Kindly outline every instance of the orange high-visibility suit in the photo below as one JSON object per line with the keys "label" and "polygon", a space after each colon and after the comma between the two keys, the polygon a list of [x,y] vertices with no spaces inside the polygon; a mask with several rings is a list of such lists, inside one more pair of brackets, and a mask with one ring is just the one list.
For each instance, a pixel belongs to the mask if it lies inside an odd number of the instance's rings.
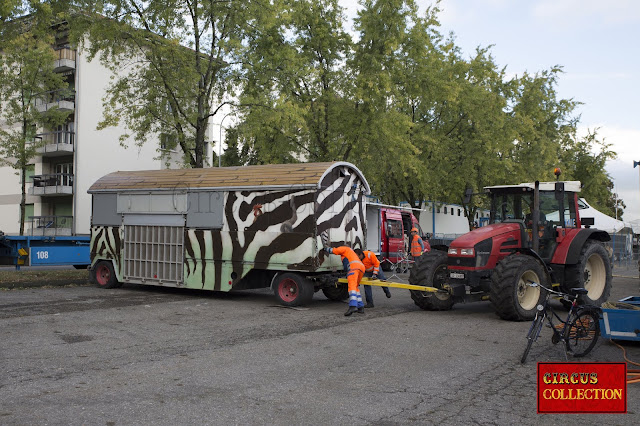
{"label": "orange high-visibility suit", "polygon": [[413,228],[411,231],[413,234],[411,242],[411,254],[414,258],[417,257],[421,256],[424,250],[424,244],[421,238],[417,233],[417,229]]}
{"label": "orange high-visibility suit", "polygon": [[364,257],[362,261],[365,268],[365,272],[372,272],[373,275],[378,275],[379,273],[380,263],[376,256],[373,252],[365,250],[363,251]]}
{"label": "orange high-visibility suit", "polygon": [[349,263],[349,270],[347,275],[349,298],[349,306],[352,306],[360,308],[364,306],[359,288],[359,284],[364,274],[365,269],[364,265],[360,260],[357,254],[350,248],[346,246],[336,247],[331,249],[331,253],[341,256],[342,259],[347,259]]}

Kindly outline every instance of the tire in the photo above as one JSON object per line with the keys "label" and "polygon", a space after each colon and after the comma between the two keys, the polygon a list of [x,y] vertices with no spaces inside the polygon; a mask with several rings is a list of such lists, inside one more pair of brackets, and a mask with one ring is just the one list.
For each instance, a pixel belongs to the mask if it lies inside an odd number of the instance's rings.
{"label": "tire", "polygon": [[532,346],[533,342],[537,340],[538,337],[544,322],[545,316],[544,314],[539,314],[532,323],[528,332],[527,337],[528,342],[524,352],[521,358],[521,363],[524,364]]}
{"label": "tire", "polygon": [[598,306],[607,301],[611,290],[612,282],[612,274],[611,265],[606,250],[602,244],[593,240],[589,240],[583,247],[581,251],[579,265],[579,282],[578,287],[588,289],[588,294],[580,296],[579,301],[581,304]]}
{"label": "tire", "polygon": [[120,287],[122,284],[117,279],[113,266],[112,262],[108,261],[99,261],[91,271],[92,280],[101,288],[106,288],[108,289]]}
{"label": "tire", "polygon": [[595,346],[600,335],[599,319],[599,315],[597,311],[589,309],[582,309],[577,313],[565,328],[564,336],[567,352],[574,357],[582,357],[588,354]]}
{"label": "tire", "polygon": [[313,284],[307,279],[299,274],[287,272],[276,276],[273,286],[274,293],[280,304],[287,306],[298,306],[307,304],[312,300],[314,292]]}
{"label": "tire", "polygon": [[[442,288],[446,283],[448,275],[447,264],[447,254],[441,251],[436,250],[418,257],[410,271],[409,279],[409,283],[413,285],[432,286],[430,287]],[[443,293],[425,292],[417,290],[410,290],[411,297],[416,305],[425,310],[439,311],[444,310],[450,310],[454,304],[451,294],[447,293]]]}
{"label": "tire", "polygon": [[335,301],[345,301],[348,297],[348,289],[346,285],[338,283],[337,285],[323,288],[322,291],[325,296],[330,300]]}
{"label": "tire", "polygon": [[544,297],[543,291],[538,287],[531,287],[526,284],[530,281],[536,282],[548,288],[547,276],[541,264],[532,257],[525,255],[516,254],[507,257],[498,263],[491,277],[490,296],[491,303],[497,315],[505,320],[520,321],[533,320],[537,311],[537,305],[541,303]]}

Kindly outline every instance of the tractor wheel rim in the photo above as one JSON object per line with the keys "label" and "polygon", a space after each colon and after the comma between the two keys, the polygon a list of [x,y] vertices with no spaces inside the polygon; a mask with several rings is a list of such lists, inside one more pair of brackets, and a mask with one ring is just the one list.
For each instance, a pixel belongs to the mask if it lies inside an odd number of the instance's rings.
{"label": "tractor wheel rim", "polygon": [[540,295],[540,287],[532,287],[527,284],[531,281],[536,283],[540,283],[540,280],[538,276],[535,272],[529,270],[524,272],[518,281],[517,286],[517,297],[519,305],[525,310],[531,310],[535,308],[538,303]]}
{"label": "tractor wheel rim", "polygon": [[[435,272],[434,271],[433,287],[440,289],[442,289],[445,282],[446,282],[448,269],[446,265],[442,265],[437,268]],[[432,293],[425,292],[426,297],[432,294],[438,299],[445,301],[450,299],[450,293],[442,293],[438,292]]]}
{"label": "tractor wheel rim", "polygon": [[285,279],[280,282],[278,286],[278,292],[281,299],[286,302],[291,302],[295,300],[298,296],[298,287],[296,282],[292,279]]}
{"label": "tractor wheel rim", "polygon": [[606,283],[606,269],[602,258],[596,254],[592,254],[587,260],[584,272],[584,288],[588,290],[587,296],[592,300],[597,300],[603,293]]}

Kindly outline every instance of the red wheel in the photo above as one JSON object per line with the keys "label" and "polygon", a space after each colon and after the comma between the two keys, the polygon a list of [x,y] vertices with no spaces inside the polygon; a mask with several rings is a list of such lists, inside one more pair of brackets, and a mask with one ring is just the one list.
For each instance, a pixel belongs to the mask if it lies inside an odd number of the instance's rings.
{"label": "red wheel", "polygon": [[105,261],[99,261],[94,268],[95,280],[99,287],[106,288],[113,288],[121,286],[118,281],[111,262]]}
{"label": "red wheel", "polygon": [[312,283],[303,276],[293,273],[283,273],[285,274],[278,275],[274,283],[274,293],[281,304],[288,306],[296,306],[306,304],[310,302],[313,296],[314,291]]}

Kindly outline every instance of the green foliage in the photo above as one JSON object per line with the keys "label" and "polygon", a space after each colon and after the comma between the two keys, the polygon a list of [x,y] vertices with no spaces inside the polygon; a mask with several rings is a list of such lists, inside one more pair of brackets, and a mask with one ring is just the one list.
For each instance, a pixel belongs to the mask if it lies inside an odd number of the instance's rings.
{"label": "green foliage", "polygon": [[[187,165],[202,168],[202,147],[209,119],[231,100],[238,114],[236,125],[226,133],[227,149],[222,160],[225,165],[276,163],[304,161],[352,161],[365,173],[376,195],[385,202],[408,201],[418,208],[424,200],[461,203],[465,187],[479,193],[484,186],[553,179],[552,169],[560,164],[566,171],[565,176],[585,181],[585,197],[597,207],[611,206],[611,181],[603,167],[611,154],[606,146],[596,153],[597,139],[576,139],[578,101],[558,98],[556,87],[563,68],[559,66],[511,77],[496,62],[489,47],[479,46],[470,57],[464,57],[452,36],[446,37],[439,32],[439,1],[420,15],[415,0],[361,0],[353,40],[345,28],[345,18],[337,0],[265,0],[241,2],[181,0],[137,2],[133,0],[98,2],[105,7],[93,10],[108,18],[89,19],[84,15],[75,23],[91,57],[97,57],[116,74],[105,100],[105,112],[101,127],[125,124],[129,131],[121,137],[124,144],[130,136],[140,144],[158,133],[182,148]],[[471,221],[478,208],[486,207],[477,196],[464,208]]]}
{"label": "green foliage", "polygon": [[85,14],[72,17],[73,38],[86,49],[89,59],[99,58],[102,64],[112,71],[114,76],[104,101],[105,110],[99,129],[123,124],[127,130],[120,138],[121,144],[127,144],[131,137],[139,145],[159,135],[164,135],[165,140],[181,148],[187,165],[193,167],[204,167],[204,140],[210,121],[233,98],[235,86],[241,76],[241,65],[246,57],[246,42],[260,34],[263,28],[268,28],[274,8],[268,0],[256,0],[249,2],[204,0],[153,0],[142,3],[134,0],[115,0],[102,3],[87,2],[84,9],[100,15]]}
{"label": "green foliage", "polygon": [[616,217],[616,208],[618,208],[617,218],[621,219],[624,207],[624,202],[618,198],[614,191],[614,184],[605,168],[606,161],[617,158],[617,154],[610,149],[612,145],[597,136],[598,129],[595,129],[580,139],[573,133],[567,143],[562,146],[561,160],[563,174],[562,180],[579,180],[582,184],[582,189],[580,197],[584,198],[595,208],[612,217]]}

